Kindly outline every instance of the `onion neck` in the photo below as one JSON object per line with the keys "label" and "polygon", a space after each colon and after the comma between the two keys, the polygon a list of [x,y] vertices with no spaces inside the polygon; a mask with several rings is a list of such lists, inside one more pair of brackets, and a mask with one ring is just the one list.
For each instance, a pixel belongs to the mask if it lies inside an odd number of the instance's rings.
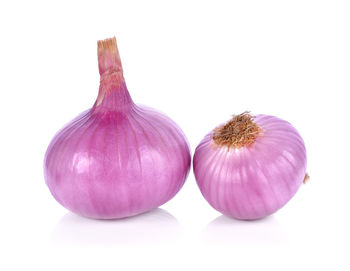
{"label": "onion neck", "polygon": [[96,111],[121,111],[125,110],[129,108],[134,104],[127,89],[124,78],[122,66],[117,46],[115,36],[114,38],[98,41],[98,63],[99,67],[100,79],[99,93],[93,108],[95,112]]}
{"label": "onion neck", "polygon": [[226,146],[229,148],[233,148],[238,149],[244,147],[248,147],[252,145],[256,141],[257,137],[262,136],[262,129],[252,120],[256,117],[251,115],[247,112],[238,115],[234,115],[232,119],[225,124],[215,129],[212,135],[212,138],[217,145],[222,146]]}

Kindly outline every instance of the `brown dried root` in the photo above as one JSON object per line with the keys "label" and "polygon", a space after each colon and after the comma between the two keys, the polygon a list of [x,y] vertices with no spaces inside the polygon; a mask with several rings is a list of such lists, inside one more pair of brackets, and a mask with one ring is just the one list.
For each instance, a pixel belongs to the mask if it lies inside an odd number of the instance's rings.
{"label": "brown dried root", "polygon": [[234,115],[230,121],[223,125],[215,129],[213,133],[212,138],[217,145],[222,146],[226,146],[236,148],[240,148],[251,145],[255,142],[257,137],[259,137],[262,133],[262,129],[252,120],[256,117],[251,115],[247,111],[238,115]]}
{"label": "brown dried root", "polygon": [[304,184],[308,182],[310,178],[309,174],[307,173],[306,172],[303,182]]}

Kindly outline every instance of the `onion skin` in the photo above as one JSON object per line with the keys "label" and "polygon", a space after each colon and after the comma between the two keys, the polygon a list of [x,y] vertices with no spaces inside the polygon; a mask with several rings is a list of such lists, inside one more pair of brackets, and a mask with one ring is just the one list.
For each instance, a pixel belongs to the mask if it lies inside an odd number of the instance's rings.
{"label": "onion skin", "polygon": [[213,130],[204,138],[197,147],[194,156],[193,163],[195,178],[202,194],[212,207],[224,214],[237,219],[250,220],[262,218],[275,212],[285,205],[295,194],[303,182],[306,172],[307,163],[305,146],[303,140],[297,131],[290,123],[273,116],[257,115],[253,121],[263,130],[262,135],[258,137],[253,145],[240,148],[230,148],[216,144],[212,138]]}
{"label": "onion skin", "polygon": [[190,168],[191,158],[188,142],[179,127],[171,120],[161,113],[147,107],[135,105],[130,96],[123,78],[119,55],[116,56],[119,62],[114,60],[116,52],[110,52],[99,47],[99,65],[101,77],[100,92],[95,104],[91,109],[84,112],[69,123],[54,136],[47,150],[44,161],[44,174],[46,183],[55,199],[65,207],[73,212],[87,217],[99,219],[111,219],[122,218],[139,214],[155,208],[170,200],[180,189],[186,180]]}

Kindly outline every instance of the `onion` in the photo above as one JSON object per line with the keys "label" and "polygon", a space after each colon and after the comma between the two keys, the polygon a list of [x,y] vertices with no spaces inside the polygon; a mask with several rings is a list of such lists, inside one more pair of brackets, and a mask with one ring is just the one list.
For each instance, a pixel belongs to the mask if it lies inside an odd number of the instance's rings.
{"label": "onion", "polygon": [[282,207],[294,196],[304,179],[306,180],[306,152],[303,140],[297,131],[290,123],[273,116],[261,115],[253,116],[246,112],[232,117],[229,122],[216,128],[205,137],[196,148],[193,164],[195,177],[202,194],[212,207],[224,214],[234,218],[246,220],[258,219],[273,213]]}
{"label": "onion", "polygon": [[55,135],[47,150],[44,161],[44,172],[46,183],[55,199],[66,208],[80,215],[100,219],[110,219],[121,218],[136,215],[153,209],[163,204],[172,198],[180,189],[184,183],[189,171],[191,160],[189,145],[184,135],[178,126],[166,116],[152,109],[135,105],[130,96],[123,77],[122,67],[116,43],[116,38],[98,41],[98,61],[101,78],[98,97],[93,107],[79,115]]}

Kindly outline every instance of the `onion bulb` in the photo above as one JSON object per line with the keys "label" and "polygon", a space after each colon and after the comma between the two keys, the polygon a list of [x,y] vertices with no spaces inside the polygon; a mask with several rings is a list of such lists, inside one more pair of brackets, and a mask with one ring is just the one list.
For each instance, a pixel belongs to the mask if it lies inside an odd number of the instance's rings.
{"label": "onion bulb", "polygon": [[180,189],[184,183],[189,171],[191,160],[189,145],[184,135],[178,126],[166,116],[150,108],[134,104],[130,96],[125,83],[121,62],[115,38],[98,41],[98,61],[100,76],[100,84],[98,96],[92,108],[80,114],[56,134],[48,147],[44,161],[44,174],[47,185],[55,199],[65,207],[73,212],[87,217],[99,219],[116,219],[136,215],[153,209],[163,204],[172,198]]}
{"label": "onion bulb", "polygon": [[235,115],[230,121],[216,128],[208,134],[204,138],[197,147],[194,156],[193,164],[195,177],[201,192],[210,205],[220,212],[231,217],[244,220],[250,220],[262,218],[275,212],[287,203],[295,194],[306,177],[306,150],[303,140],[295,128],[289,123],[274,116],[262,115],[253,116],[246,112],[239,115]]}

